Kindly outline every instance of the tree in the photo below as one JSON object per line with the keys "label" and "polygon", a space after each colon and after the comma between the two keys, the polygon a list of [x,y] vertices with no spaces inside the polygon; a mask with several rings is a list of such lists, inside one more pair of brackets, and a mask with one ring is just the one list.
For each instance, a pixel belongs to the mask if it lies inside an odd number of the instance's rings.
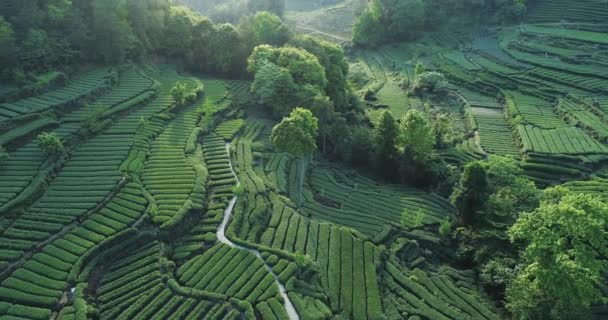
{"label": "tree", "polygon": [[261,11],[266,11],[274,13],[278,16],[282,16],[285,11],[285,0],[249,0],[248,5],[249,11],[253,13]]}
{"label": "tree", "polygon": [[319,91],[323,92],[327,83],[327,79],[325,76],[325,70],[317,58],[312,54],[303,49],[292,47],[284,47],[278,48],[267,45],[260,45],[255,48],[248,60],[248,71],[255,74],[260,67],[266,63],[273,63],[280,67],[284,68],[289,71],[295,83],[302,85],[307,84],[315,86]]}
{"label": "tree", "polygon": [[415,67],[415,75],[416,77],[426,72],[426,69],[423,63],[419,61],[418,61]]}
{"label": "tree", "polygon": [[353,42],[357,45],[371,47],[379,45],[385,40],[386,34],[386,27],[382,20],[383,16],[382,17],[383,8],[379,0],[371,0],[368,6],[358,18],[353,28]]}
{"label": "tree", "polygon": [[273,112],[275,116],[286,116],[296,105],[307,105],[312,107],[324,100],[324,89],[327,84],[324,68],[320,65],[318,59],[313,55],[305,50],[292,47],[275,48],[268,45],[259,45],[248,59],[248,70],[254,74],[254,81],[251,91],[260,104],[264,105]]}
{"label": "tree", "polygon": [[93,25],[92,29],[95,39],[93,43],[93,54],[101,60],[105,62],[118,62],[122,61],[140,44],[131,27],[128,18],[128,8],[125,0],[94,0],[93,5]]}
{"label": "tree", "polygon": [[296,108],[291,112],[290,116],[285,118],[273,128],[271,138],[272,142],[280,151],[289,153],[300,159],[301,163],[300,167],[299,184],[299,203],[302,204],[302,199],[304,180],[304,176],[313,153],[317,148],[316,141],[318,133],[318,119],[314,117],[311,111],[303,108]]}
{"label": "tree", "polygon": [[384,4],[384,8],[391,8],[388,10],[388,19],[390,22],[388,25],[388,31],[393,39],[398,40],[412,38],[411,34],[423,29],[424,25],[425,11],[425,7],[422,0],[383,0]]}
{"label": "tree", "polygon": [[458,210],[460,222],[461,225],[470,225],[476,222],[474,219],[477,213],[483,206],[488,196],[488,190],[487,190],[489,183],[485,166],[480,161],[468,163],[465,167],[459,183],[451,197],[451,200]]}
{"label": "tree", "polygon": [[443,90],[447,86],[447,81],[445,77],[442,73],[436,72],[430,71],[432,72],[423,72],[417,75],[416,76],[412,88],[411,88],[413,93],[416,94],[423,92],[437,93]]}
{"label": "tree", "polygon": [[423,113],[415,109],[411,109],[404,115],[400,125],[400,137],[399,142],[404,148],[410,150],[415,160],[421,162],[430,157],[435,143],[435,139],[433,129]]}
{"label": "tree", "polygon": [[41,132],[37,137],[37,143],[40,148],[47,156],[54,157],[59,155],[64,152],[64,147],[63,143],[59,137],[54,133]]}
{"label": "tree", "polygon": [[[195,37],[202,37],[206,41],[208,33],[201,32],[202,27],[206,26],[208,30],[212,30],[212,25],[209,21],[205,19],[199,14],[195,13],[187,7],[179,6],[171,6],[167,17],[163,43],[167,54],[172,57],[186,57],[189,51],[195,49]],[[198,26],[198,32],[193,32],[194,26]]]}
{"label": "tree", "polygon": [[373,137],[375,148],[375,163],[378,169],[379,167],[387,177],[394,176],[397,168],[396,162],[399,156],[399,152],[397,148],[397,145],[399,137],[399,127],[391,112],[387,110],[383,112],[378,123],[374,129],[373,133]]}
{"label": "tree", "polygon": [[16,52],[16,46],[14,34],[13,30],[12,25],[8,22],[0,15],[0,60],[3,61],[2,65],[0,66],[0,70],[11,66],[14,60]]}
{"label": "tree", "polygon": [[237,74],[235,73],[243,71],[244,67],[243,47],[240,40],[240,36],[237,30],[233,25],[227,24],[214,25],[214,31],[209,42],[208,46],[212,48],[209,61],[211,62],[210,69],[215,72],[226,75]]}
{"label": "tree", "polygon": [[287,115],[297,102],[296,94],[297,88],[290,73],[286,68],[282,68],[273,63],[267,62],[261,66],[255,74],[254,81],[251,86],[251,91],[258,104],[265,106],[277,117],[281,117]]}
{"label": "tree", "polygon": [[266,44],[276,46],[281,46],[289,40],[290,36],[290,31],[283,23],[279,17],[269,12],[259,12],[249,17],[243,18],[238,28],[250,51],[258,45]]}
{"label": "tree", "polygon": [[342,48],[335,44],[322,40],[318,38],[305,35],[300,35],[292,39],[288,44],[297,48],[301,48],[314,55],[318,60],[320,64],[325,70],[325,76],[327,80],[327,84],[325,88],[325,92],[330,98],[337,112],[347,112],[350,106],[350,89],[348,85],[347,80],[349,70],[349,66]]}
{"label": "tree", "polygon": [[149,51],[156,51],[162,48],[163,37],[163,33],[166,26],[165,24],[170,6],[168,1],[164,0],[128,0],[128,17],[134,33],[137,37],[145,49]]}
{"label": "tree", "polygon": [[326,151],[327,138],[331,131],[331,123],[334,117],[334,106],[328,97],[321,94],[317,94],[313,99],[311,103],[309,108],[308,108],[319,121],[319,135],[321,136],[322,148],[322,152],[325,153]]}
{"label": "tree", "polygon": [[602,301],[602,293],[600,285],[604,283],[604,276],[608,270],[608,239],[606,235],[608,228],[608,205],[596,197],[585,194],[576,194],[559,187],[546,191],[545,198],[539,207],[532,212],[523,213],[509,231],[511,240],[525,245],[522,255],[524,266],[507,290],[507,306],[517,319],[534,319],[545,318],[548,311],[554,319],[570,319],[581,318],[581,314],[586,312],[591,304]]}
{"label": "tree", "polygon": [[446,113],[440,113],[433,116],[432,123],[433,131],[435,134],[435,145],[439,148],[443,148],[453,146],[456,141],[462,137],[457,130],[454,121],[453,117]]}

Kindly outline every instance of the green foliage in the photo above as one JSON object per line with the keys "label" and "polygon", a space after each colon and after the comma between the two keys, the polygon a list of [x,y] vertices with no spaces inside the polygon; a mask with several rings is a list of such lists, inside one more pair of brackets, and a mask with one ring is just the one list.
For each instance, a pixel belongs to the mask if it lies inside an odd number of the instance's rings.
{"label": "green foliage", "polygon": [[427,92],[436,93],[440,92],[445,89],[447,85],[447,81],[445,77],[442,73],[436,72],[423,72],[416,75],[414,82],[411,89],[414,94],[418,94],[422,92]]}
{"label": "green foliage", "polygon": [[6,149],[4,147],[0,146],[0,165],[2,165],[2,162],[6,161],[6,160],[10,159],[10,155]]}
{"label": "green foliage", "polygon": [[397,148],[397,144],[400,137],[399,127],[391,112],[389,111],[384,111],[380,117],[380,120],[378,124],[374,129],[373,134],[373,140],[375,148],[375,159],[377,167],[382,169],[385,175],[393,175],[396,169],[396,162],[400,153]]}
{"label": "green foliage", "polygon": [[451,200],[458,210],[461,224],[469,225],[475,222],[475,217],[477,213],[482,207],[488,196],[488,190],[487,190],[489,183],[486,170],[484,166],[481,162],[471,162],[465,166],[459,183],[452,195]]}
{"label": "green foliage", "polygon": [[277,15],[282,16],[285,10],[285,0],[248,0],[248,7],[250,12],[267,11]]}
{"label": "green foliage", "polygon": [[314,55],[318,60],[320,64],[325,70],[325,77],[327,80],[325,88],[325,93],[329,96],[335,107],[336,111],[341,112],[347,112],[350,108],[350,90],[346,80],[348,76],[349,66],[342,48],[332,43],[311,36],[301,35],[293,38],[288,44],[298,48],[301,48]]}
{"label": "green foliage", "polygon": [[5,68],[9,68],[14,59],[16,52],[16,41],[13,30],[12,25],[1,16],[0,17],[0,60],[4,61],[0,67],[0,71]]}
{"label": "green foliage", "polygon": [[199,39],[194,37],[203,35],[196,35],[194,30],[195,28],[201,31],[206,31],[212,28],[212,23],[199,14],[198,14],[185,7],[179,6],[171,6],[166,19],[166,27],[164,33],[164,46],[169,56],[178,57],[183,57],[187,56],[190,50],[195,47],[195,40]]}
{"label": "green foliage", "polygon": [[285,118],[273,128],[271,138],[272,143],[281,151],[289,153],[299,158],[301,162],[299,178],[298,177],[300,203],[302,203],[302,197],[304,177],[309,159],[317,148],[316,141],[318,134],[318,119],[314,117],[311,111],[298,107],[293,110],[289,117]]}
{"label": "green foliage", "polygon": [[369,0],[367,6],[359,16],[353,29],[353,42],[357,45],[374,47],[386,42],[409,40],[417,36],[421,31],[425,31],[485,23],[494,24],[521,20],[526,12],[526,0],[495,0],[479,1],[457,0],[450,1],[440,0]]}
{"label": "green foliage", "polygon": [[388,31],[391,36],[392,37],[400,39],[409,39],[413,38],[412,34],[422,30],[424,25],[425,11],[426,9],[422,0],[383,0],[384,6],[386,8],[390,8],[387,18],[391,22],[388,26]]}
{"label": "green foliage", "polygon": [[404,116],[400,124],[400,136],[399,140],[400,144],[411,151],[411,153],[416,161],[423,161],[431,156],[431,153],[435,144],[435,136],[432,127],[423,113],[415,109],[410,109]]}
{"label": "green foliage", "polygon": [[100,104],[96,104],[93,111],[83,122],[81,127],[88,129],[92,129],[96,127],[103,119],[104,115],[108,109],[109,108],[107,108]]}
{"label": "green foliage", "polygon": [[434,115],[432,119],[432,127],[435,134],[435,145],[439,148],[443,148],[453,146],[455,142],[460,140],[462,135],[458,131],[453,117],[446,113],[440,113]]}
{"label": "green foliage", "polygon": [[192,92],[190,88],[188,88],[188,84],[180,81],[176,83],[176,85],[172,88],[170,92],[174,100],[178,106],[183,106],[195,100],[196,98],[196,93]]}
{"label": "green foliage", "polygon": [[415,69],[415,76],[417,77],[425,72],[426,72],[426,68],[422,62],[418,61],[416,64]]}
{"label": "green foliage", "polygon": [[297,157],[303,157],[311,155],[316,149],[316,140],[318,133],[318,121],[309,110],[302,108],[295,108],[288,117],[283,119],[280,123],[273,128],[272,133],[272,142],[280,151],[289,153]]}
{"label": "green foliage", "polygon": [[290,108],[297,104],[296,86],[291,75],[287,69],[280,67],[273,63],[264,63],[255,74],[254,82],[250,88],[258,104],[265,106],[271,110],[273,114],[279,116],[287,114]]}
{"label": "green foliage", "polygon": [[269,12],[259,12],[251,16],[244,18],[239,25],[239,30],[247,44],[248,48],[252,49],[258,45],[265,44],[276,46],[281,46],[289,40],[290,35],[290,31],[283,23],[279,17]]}
{"label": "green foliage", "polygon": [[59,155],[64,152],[64,147],[63,143],[59,137],[54,133],[41,132],[37,137],[37,143],[40,148],[43,152],[49,156],[55,156]]}
{"label": "green foliage", "polygon": [[383,8],[379,0],[371,0],[368,4],[368,6],[359,17],[353,28],[353,42],[358,45],[372,47],[376,46],[385,40],[387,33],[386,27],[382,20],[383,16]]}
{"label": "green foliage", "polygon": [[305,50],[292,47],[275,48],[267,45],[262,45],[255,48],[254,52],[248,60],[248,68],[255,76],[251,91],[260,104],[265,106],[277,116],[287,115],[295,106],[300,104],[309,105],[314,102],[316,96],[322,94],[327,83],[324,69],[315,56]]}
{"label": "green foliage", "polygon": [[96,49],[94,53],[100,60],[107,62],[116,62],[123,61],[130,53],[134,51],[139,44],[129,23],[129,14],[126,2],[125,0],[94,0],[92,5],[93,15],[93,22],[92,29],[96,36]]}
{"label": "green foliage", "polygon": [[517,263],[515,259],[508,257],[503,257],[499,256],[491,259],[491,260],[483,265],[481,269],[480,276],[482,283],[487,287],[494,288],[502,291],[511,283],[517,271],[516,267]]}
{"label": "green foliage", "polygon": [[268,45],[260,45],[255,48],[253,53],[248,60],[249,65],[248,70],[254,74],[264,63],[273,63],[283,68],[287,69],[294,80],[294,82],[301,85],[308,84],[315,86],[320,90],[323,90],[327,84],[327,80],[324,69],[314,55],[305,50],[293,47],[287,47],[275,48]]}
{"label": "green foliage", "polygon": [[[418,209],[415,214],[414,216],[414,220],[412,223],[413,228],[420,228],[424,226],[423,222],[425,217],[425,213],[422,209]],[[409,223],[408,218],[412,216],[410,212],[405,212],[402,217],[401,219],[402,224],[407,226]]]}
{"label": "green foliage", "polygon": [[449,237],[452,231],[453,223],[451,219],[447,218],[441,221],[438,229],[438,233],[443,237],[445,238]]}
{"label": "green foliage", "polygon": [[537,209],[532,212],[522,213],[509,232],[512,241],[525,244],[522,254],[524,266],[507,290],[507,306],[517,319],[535,319],[550,312],[553,319],[572,319],[580,317],[580,314],[586,312],[591,304],[602,301],[602,293],[599,286],[604,280],[603,276],[608,270],[606,259],[608,255],[608,242],[605,236],[608,225],[608,205],[594,196],[583,194],[574,194],[566,190],[558,188],[549,190],[545,199]]}

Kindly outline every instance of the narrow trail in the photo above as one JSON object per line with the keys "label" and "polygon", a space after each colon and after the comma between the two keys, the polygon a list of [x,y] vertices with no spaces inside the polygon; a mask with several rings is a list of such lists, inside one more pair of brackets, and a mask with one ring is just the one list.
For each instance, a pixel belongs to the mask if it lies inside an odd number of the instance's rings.
{"label": "narrow trail", "polygon": [[[250,252],[263,261],[264,264],[275,279],[275,281],[279,288],[280,293],[284,300],[284,306],[289,316],[289,320],[298,320],[300,319],[293,305],[288,296],[284,285],[280,283],[277,275],[273,272],[271,267],[263,260],[259,251],[238,245],[229,240],[225,235],[225,230],[233,213],[234,208],[239,197],[235,195],[230,201],[228,206],[225,210],[223,219],[217,231],[217,237],[220,242],[230,246],[241,250],[245,250]],[[226,150],[232,175],[234,176],[237,182],[237,186],[240,185],[236,172],[234,171],[230,155],[230,143],[226,143]]]}
{"label": "narrow trail", "polygon": [[311,32],[323,35],[340,41],[345,42],[349,42],[350,40],[343,38],[339,36],[327,33],[320,30],[308,27],[301,26],[295,25],[295,28],[302,30]]}

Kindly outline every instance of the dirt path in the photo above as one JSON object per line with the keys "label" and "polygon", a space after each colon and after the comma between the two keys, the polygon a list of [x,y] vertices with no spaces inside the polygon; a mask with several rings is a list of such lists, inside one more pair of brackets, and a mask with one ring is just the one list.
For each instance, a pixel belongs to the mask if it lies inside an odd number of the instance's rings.
{"label": "dirt path", "polygon": [[[230,200],[229,205],[225,210],[223,219],[217,231],[217,237],[220,242],[230,246],[241,250],[245,250],[250,252],[263,261],[269,272],[274,276],[276,284],[278,285],[280,293],[284,300],[284,306],[289,316],[289,320],[298,320],[300,319],[293,305],[288,296],[284,285],[280,283],[278,276],[274,274],[271,267],[266,264],[264,260],[263,260],[259,251],[244,247],[236,244],[229,240],[225,235],[225,231],[231,217],[238,198],[236,195]],[[231,171],[237,182],[237,187],[240,183],[233,167],[230,155],[230,143],[226,143],[226,149]]]}
{"label": "dirt path", "polygon": [[343,38],[339,36],[327,33],[317,29],[311,28],[310,27],[298,26],[296,24],[295,28],[302,30],[311,32],[323,35],[340,41],[344,42],[348,42],[351,40]]}

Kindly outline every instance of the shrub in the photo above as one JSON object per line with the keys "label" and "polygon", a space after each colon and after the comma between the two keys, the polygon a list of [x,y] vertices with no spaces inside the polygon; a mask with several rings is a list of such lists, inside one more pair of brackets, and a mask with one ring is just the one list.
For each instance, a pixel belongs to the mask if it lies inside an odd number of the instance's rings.
{"label": "shrub", "polygon": [[437,93],[441,91],[445,88],[447,84],[447,80],[443,74],[438,72],[424,72],[416,76],[412,89],[413,94],[418,94],[425,91],[428,92]]}
{"label": "shrub", "polygon": [[178,106],[183,106],[188,103],[192,102],[196,99],[197,95],[196,91],[193,91],[189,89],[187,84],[183,82],[177,82],[175,86],[171,90],[170,92],[175,101]]}
{"label": "shrub", "polygon": [[444,237],[448,237],[450,235],[452,228],[452,223],[451,219],[447,218],[443,220],[440,223],[438,231],[440,235]]}
{"label": "shrub", "polygon": [[37,136],[37,143],[40,148],[43,152],[49,156],[56,156],[64,152],[64,147],[63,143],[59,137],[54,133],[43,132]]}
{"label": "shrub", "polygon": [[8,152],[4,147],[0,146],[0,164],[4,161],[5,161],[11,158]]}

